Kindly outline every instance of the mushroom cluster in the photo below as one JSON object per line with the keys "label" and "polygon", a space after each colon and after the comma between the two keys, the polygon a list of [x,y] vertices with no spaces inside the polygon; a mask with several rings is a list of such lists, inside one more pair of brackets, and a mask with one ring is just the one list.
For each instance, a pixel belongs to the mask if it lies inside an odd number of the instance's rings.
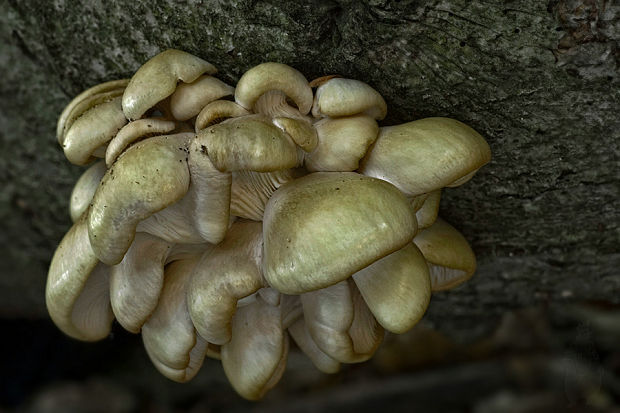
{"label": "mushroom cluster", "polygon": [[214,77],[216,70],[210,63],[180,50],[168,50],[148,60],[130,79],[111,81],[85,90],[66,107],[58,120],[57,137],[69,161],[82,166],[95,161],[80,177],[71,195],[70,212],[74,224],[55,251],[48,275],[45,300],[52,320],[66,335],[89,342],[107,337],[114,319],[129,332],[141,333],[145,348],[158,371],[179,383],[193,378],[206,356],[219,358],[234,389],[246,399],[258,399],[277,383],[285,369],[290,336],[321,372],[338,372],[341,363],[356,363],[369,359],[381,343],[385,330],[399,334],[412,328],[424,314],[432,292],[451,288],[473,276],[476,260],[465,238],[451,225],[437,217],[441,188],[462,185],[490,160],[490,147],[476,131],[453,119],[431,118],[380,128],[377,122],[386,116],[387,105],[379,93],[361,81],[329,75],[310,82],[298,71],[281,63],[263,63],[245,72],[235,88]]}

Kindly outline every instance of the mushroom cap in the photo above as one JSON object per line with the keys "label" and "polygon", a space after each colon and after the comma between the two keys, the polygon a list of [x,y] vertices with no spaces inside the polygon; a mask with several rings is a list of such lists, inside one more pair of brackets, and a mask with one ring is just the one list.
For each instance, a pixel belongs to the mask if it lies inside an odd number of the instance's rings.
{"label": "mushroom cap", "polygon": [[352,277],[370,310],[377,320],[385,329],[394,333],[404,333],[413,327],[423,316],[430,301],[431,287],[429,272],[424,256],[414,244],[410,243],[401,249],[377,261],[357,272]]}
{"label": "mushroom cap", "polygon": [[70,215],[73,222],[77,222],[82,215],[88,208],[95,193],[106,170],[106,166],[104,161],[99,161],[90,166],[80,177],[73,188],[70,199]]}
{"label": "mushroom cap", "polygon": [[306,152],[312,152],[318,146],[318,138],[316,129],[307,121],[300,119],[288,117],[277,117],[273,119],[273,123],[280,128],[290,136],[296,144]]}
{"label": "mushroom cap", "polygon": [[309,171],[353,171],[358,169],[360,159],[364,157],[368,149],[376,139],[379,132],[379,128],[376,121],[369,116],[361,115],[334,119],[326,118],[314,123],[318,136],[318,147],[313,151],[305,155],[304,164]]}
{"label": "mushroom cap", "polygon": [[142,326],[156,308],[164,280],[164,263],[172,248],[172,244],[152,235],[139,232],[121,262],[110,269],[110,298],[113,311],[118,322],[128,331],[135,333],[139,333]]}
{"label": "mushroom cap", "polygon": [[490,160],[491,155],[489,146],[482,136],[468,126],[456,120],[445,118],[427,118],[399,125],[380,128],[380,133],[373,147],[362,161],[359,171],[364,174],[385,180],[392,183],[407,195],[418,195],[442,188],[477,170]]}
{"label": "mushroom cap", "polygon": [[88,231],[93,249],[101,261],[110,265],[118,264],[133,241],[137,223],[182,198],[187,191],[189,184],[189,173],[186,161],[188,139],[194,135],[186,134],[175,135],[150,138],[135,144],[121,155],[112,168],[108,170],[94,196],[88,219]]}
{"label": "mushroom cap", "polygon": [[148,110],[160,101],[171,95],[175,90],[179,80],[187,83],[191,83],[204,73],[213,74],[217,71],[215,67],[204,60],[185,52],[173,49],[169,49],[155,56],[142,65],[129,81],[122,98],[122,106],[126,117],[130,120],[138,119]]}
{"label": "mushroom cap", "polygon": [[81,218],[75,223],[63,238],[55,252],[50,265],[46,286],[46,303],[49,314],[56,325],[66,334],[77,339],[87,341],[96,341],[105,338],[110,332],[113,316],[110,304],[108,282],[108,268],[100,263],[90,245],[86,217],[84,213]]}
{"label": "mushroom cap", "polygon": [[308,175],[286,184],[274,192],[265,209],[263,225],[264,243],[263,274],[269,285],[286,294],[298,294],[329,286],[343,280],[373,262],[401,248],[413,238],[417,229],[415,216],[406,199],[395,187],[384,181],[349,172],[320,172]]}
{"label": "mushroom cap", "polygon": [[238,300],[255,292],[264,285],[260,268],[262,249],[262,226],[260,222],[244,221],[237,221],[231,227],[223,241],[204,254],[195,269],[187,296],[188,307],[191,318],[196,329],[201,336],[210,343],[222,345],[230,341],[231,335],[231,320],[236,310]]}
{"label": "mushroom cap", "polygon": [[58,119],[56,133],[58,141],[62,146],[64,135],[67,129],[67,122],[72,123],[78,117],[91,107],[123,94],[125,88],[129,82],[129,79],[120,79],[99,84],[84,91],[72,100],[65,108]]}
{"label": "mushroom cap", "polygon": [[289,333],[302,352],[307,355],[318,370],[324,373],[330,374],[337,373],[340,369],[340,362],[331,357],[320,349],[310,334],[303,318],[298,318],[288,329]]}
{"label": "mushroom cap", "polygon": [[204,150],[204,154],[208,156],[215,167],[221,172],[230,172],[245,169],[260,172],[267,172],[295,167],[298,163],[297,150],[295,144],[287,134],[271,123],[269,119],[261,115],[249,115],[228,120],[205,129],[198,133],[195,145]]}
{"label": "mushroom cap", "polygon": [[434,224],[418,233],[414,241],[428,262],[431,280],[432,291],[440,291],[453,288],[468,280],[474,274],[476,267],[476,258],[469,244],[462,234],[446,221],[438,217]]}
{"label": "mushroom cap", "polygon": [[89,162],[97,149],[107,144],[127,122],[120,105],[121,100],[120,96],[93,107],[87,111],[81,116],[75,120],[67,131],[62,144],[65,155],[71,163],[79,165],[84,165]]}
{"label": "mushroom cap", "polygon": [[176,89],[170,98],[170,105],[173,118],[183,121],[187,120],[199,114],[202,109],[209,103],[225,96],[230,96],[234,94],[235,88],[212,76],[204,75],[191,83],[185,83],[178,85]]}
{"label": "mushroom cap", "polygon": [[386,116],[387,110],[386,102],[380,94],[366,83],[356,80],[336,77],[328,80],[318,87],[315,95],[312,110],[313,117],[321,117],[325,116],[334,117],[338,117],[349,116],[359,114],[364,114],[378,120],[382,119]]}
{"label": "mushroom cap", "polygon": [[129,123],[122,127],[109,143],[106,149],[105,162],[108,168],[112,166],[113,163],[126,147],[132,143],[140,139],[170,132],[174,130],[176,126],[174,122],[163,119],[149,118],[145,119],[139,119]]}
{"label": "mushroom cap", "polygon": [[241,106],[234,102],[225,100],[216,100],[205,105],[197,116],[195,123],[195,131],[198,132],[203,129],[218,123],[226,119],[230,118],[243,116],[251,114],[250,112]]}
{"label": "mushroom cap", "polygon": [[271,90],[278,90],[283,92],[287,96],[294,101],[297,107],[302,114],[307,114],[310,110],[312,106],[313,96],[312,91],[306,79],[299,71],[285,64],[271,62],[267,62],[255,66],[244,73],[238,82],[235,91],[235,101],[240,105],[249,110],[253,109],[254,105],[261,95]]}
{"label": "mushroom cap", "polygon": [[159,301],[155,310],[151,316],[142,327],[142,336],[145,348],[155,367],[164,375],[174,381],[183,382],[190,380],[198,371],[206,354],[208,343],[197,335],[189,315],[186,303],[186,293],[194,268],[198,261],[199,255],[190,259],[173,262],[166,267],[163,287]]}
{"label": "mushroom cap", "polygon": [[288,336],[282,326],[280,307],[267,304],[261,297],[257,296],[255,301],[237,309],[232,322],[232,339],[221,347],[221,359],[225,374],[236,391],[243,397],[250,400],[258,400],[270,389],[277,384],[284,371],[289,347]]}
{"label": "mushroom cap", "polygon": [[382,341],[384,331],[371,314],[353,283],[349,280],[344,280],[329,287],[301,294],[301,300],[303,308],[305,324],[311,337],[321,351],[338,362],[349,363],[356,363],[365,361],[372,356]]}

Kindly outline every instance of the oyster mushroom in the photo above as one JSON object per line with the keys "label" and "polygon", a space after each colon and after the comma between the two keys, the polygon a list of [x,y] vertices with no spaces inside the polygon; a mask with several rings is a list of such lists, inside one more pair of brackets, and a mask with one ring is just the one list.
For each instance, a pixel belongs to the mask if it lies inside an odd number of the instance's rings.
{"label": "oyster mushroom", "polygon": [[72,191],[70,201],[70,215],[73,222],[77,222],[82,215],[88,208],[95,193],[106,171],[106,167],[105,162],[101,161],[95,163],[82,174],[76,183]]}
{"label": "oyster mushroom", "polygon": [[178,85],[176,89],[170,98],[170,104],[171,112],[175,119],[183,121],[187,120],[199,114],[202,109],[209,103],[226,96],[230,96],[234,94],[234,87],[231,86],[212,76],[204,75],[191,83],[185,83]]}
{"label": "oyster mushroom", "polygon": [[254,293],[264,286],[260,266],[262,251],[262,226],[259,222],[245,221],[237,221],[231,227],[224,241],[215,246],[204,254],[196,268],[191,281],[187,299],[190,316],[199,334],[211,343],[221,345],[231,341],[231,320],[237,308],[237,301]]}
{"label": "oyster mushroom", "polygon": [[373,118],[366,116],[351,116],[337,119],[325,118],[314,124],[318,137],[318,147],[311,152],[306,154],[304,160],[305,167],[310,171],[353,171],[359,168],[359,162],[376,139],[379,131],[377,123]]}
{"label": "oyster mushroom", "polygon": [[445,118],[427,118],[399,125],[380,128],[380,133],[373,147],[363,160],[359,172],[365,175],[385,180],[393,184],[406,194],[413,196],[431,192],[454,183],[477,170],[490,160],[490,149],[483,137],[471,128],[456,120]]}
{"label": "oyster mushroom", "polygon": [[319,141],[316,129],[307,121],[295,118],[280,116],[278,116],[273,119],[273,123],[289,135],[293,140],[303,151],[308,152],[314,151],[319,143]]}
{"label": "oyster mushroom", "polygon": [[191,83],[204,73],[213,74],[217,71],[214,66],[200,58],[179,50],[169,49],[155,56],[141,66],[128,83],[122,98],[122,108],[127,119],[132,120],[141,118],[147,110],[153,107],[160,101],[171,95],[176,89],[178,80],[187,83]]}
{"label": "oyster mushroom", "polygon": [[280,63],[266,63],[249,69],[234,88],[212,77],[216,68],[203,60],[179,50],[168,50],[147,61],[131,79],[101,84],[83,92],[64,109],[57,126],[57,136],[71,162],[82,164],[105,155],[108,171],[102,161],[85,171],[73,190],[70,210],[75,224],[62,241],[51,263],[45,297],[52,319],[66,334],[87,341],[106,337],[114,317],[129,331],[142,333],[145,349],[157,369],[172,380],[187,381],[196,374],[205,356],[220,358],[227,376],[239,395],[252,400],[262,397],[282,377],[288,353],[289,334],[320,371],[334,373],[342,363],[356,363],[369,359],[380,345],[385,331],[403,333],[417,323],[426,311],[431,292],[450,288],[472,276],[476,260],[463,235],[437,217],[441,188],[464,184],[490,159],[490,149],[481,136],[460,122],[443,118],[431,118],[383,128],[376,123],[388,113],[385,101],[375,89],[360,81],[327,75],[309,83],[299,71]]}
{"label": "oyster mushroom", "polygon": [[90,245],[86,218],[88,214],[83,214],[64,237],[57,249],[51,262],[46,285],[46,303],[49,314],[56,325],[66,334],[77,339],[87,341],[95,341],[106,337],[110,332],[113,315],[110,305],[108,281],[108,268],[99,262]]}
{"label": "oyster mushroom", "polygon": [[316,343],[310,334],[306,325],[304,318],[300,318],[293,323],[288,329],[291,336],[300,349],[307,355],[318,370],[325,373],[330,374],[337,373],[340,369],[340,362],[326,354]]}
{"label": "oyster mushroom", "polygon": [[88,218],[88,229],[90,241],[97,258],[110,265],[119,264],[132,242],[138,222],[180,199],[187,191],[189,184],[189,171],[186,161],[187,141],[193,135],[187,134],[161,136],[147,139],[129,148],[105,174],[94,196]]}
{"label": "oyster mushroom", "polygon": [[106,149],[105,156],[105,163],[109,169],[117,158],[126,147],[137,140],[162,134],[165,134],[174,130],[176,126],[174,122],[162,119],[147,118],[149,119],[139,119],[128,124],[121,128],[109,143]]}
{"label": "oyster mushroom", "polygon": [[217,100],[206,104],[197,116],[195,124],[195,130],[198,132],[208,127],[221,122],[229,118],[244,116],[252,113],[234,102],[223,100]]}
{"label": "oyster mushroom", "polygon": [[186,303],[187,287],[194,268],[198,261],[199,255],[190,259],[175,261],[166,267],[164,286],[158,303],[154,312],[142,328],[142,336],[145,348],[151,360],[157,369],[165,376],[174,381],[183,382],[190,380],[198,371],[206,355],[209,343],[197,335],[189,315]]}
{"label": "oyster mushroom", "polygon": [[318,118],[326,116],[333,117],[338,117],[349,116],[359,114],[364,114],[377,120],[381,120],[386,116],[387,110],[387,106],[382,96],[375,90],[365,83],[357,80],[336,77],[327,80],[318,87],[314,98],[312,110],[313,116]]}
{"label": "oyster mushroom", "polygon": [[253,400],[259,399],[280,380],[285,368],[289,345],[288,337],[282,325],[282,314],[281,307],[269,304],[258,294],[252,302],[237,309],[232,321],[232,337],[229,342],[221,346],[221,359],[225,374],[237,392],[246,399]]}
{"label": "oyster mushroom", "polygon": [[129,249],[120,263],[111,267],[110,276],[110,293],[112,308],[118,322],[129,332],[138,333],[145,322],[155,309],[164,283],[164,263],[173,245],[147,233],[137,233]]}
{"label": "oyster mushroom", "polygon": [[222,172],[230,172],[240,170],[250,170],[258,172],[267,172],[295,167],[298,163],[297,150],[295,144],[287,134],[271,123],[269,119],[260,115],[251,115],[231,119],[212,126],[199,132],[196,141],[200,148],[204,147],[204,154],[208,156],[215,167]]}
{"label": "oyster mushroom", "polygon": [[423,255],[412,242],[401,249],[378,260],[354,274],[353,279],[370,310],[377,320],[386,330],[396,333],[403,333],[411,329],[423,316],[430,301],[431,291],[431,282],[429,276],[429,271]]}
{"label": "oyster mushroom", "polygon": [[95,106],[111,100],[122,95],[130,79],[122,79],[107,82],[97,85],[86,90],[81,93],[70,102],[65,108],[61,114],[57,123],[56,135],[59,143],[63,145],[65,134],[75,120],[81,116],[87,111]]}
{"label": "oyster mushroom", "polygon": [[369,359],[374,353],[382,341],[383,335],[383,329],[376,321],[361,297],[354,284],[348,280],[344,280],[329,287],[301,294],[305,324],[311,337],[321,351],[338,362],[351,363],[357,363]]}
{"label": "oyster mushroom", "polygon": [[367,177],[351,172],[321,172],[308,175],[286,184],[274,192],[266,207],[263,224],[264,240],[263,273],[269,285],[286,294],[298,294],[326,287],[343,280],[375,261],[401,248],[411,241],[417,230],[415,217],[406,199],[395,187],[384,181]]}
{"label": "oyster mushroom", "polygon": [[291,67],[280,63],[268,62],[256,66],[245,72],[238,82],[235,91],[235,101],[240,105],[248,110],[252,110],[257,100],[265,93],[272,90],[278,90],[283,92],[287,96],[294,101],[301,114],[306,114],[311,110],[313,98],[312,90],[304,76],[298,71]]}
{"label": "oyster mushroom", "polygon": [[[96,150],[105,146],[118,132],[127,122],[121,108],[121,96],[100,104],[90,109],[81,116],[75,120],[65,134],[62,145],[64,150],[65,155],[70,162],[79,165],[85,165],[91,160]],[[101,153],[96,153],[102,157],[106,150],[101,149]]]}
{"label": "oyster mushroom", "polygon": [[414,241],[428,262],[431,280],[432,291],[442,291],[456,287],[473,276],[476,268],[476,261],[475,256],[467,241],[461,233],[443,219],[438,218],[433,225],[419,232]]}

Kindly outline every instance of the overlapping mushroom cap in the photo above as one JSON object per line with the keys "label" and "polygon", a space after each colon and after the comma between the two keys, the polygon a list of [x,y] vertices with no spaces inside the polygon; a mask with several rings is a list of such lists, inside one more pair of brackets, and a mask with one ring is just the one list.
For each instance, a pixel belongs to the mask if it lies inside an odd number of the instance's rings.
{"label": "overlapping mushroom cap", "polygon": [[175,381],[189,381],[198,371],[205,356],[221,358],[225,372],[235,389],[245,398],[258,399],[277,383],[285,369],[290,337],[321,371],[335,373],[342,363],[357,363],[372,357],[386,332],[401,333],[413,327],[425,313],[432,291],[448,289],[470,278],[475,269],[475,257],[463,235],[437,216],[441,188],[466,183],[490,158],[489,146],[477,132],[456,120],[441,118],[423,119],[395,126],[379,127],[377,121],[384,118],[388,108],[380,93],[361,81],[330,76],[309,83],[299,71],[280,63],[264,63],[248,70],[234,88],[213,76],[217,70],[208,62],[179,50],[167,50],[145,63],[130,80],[111,81],[86,90],[67,106],[58,121],[57,136],[69,161],[83,166],[97,157],[106,159],[93,164],[78,181],[71,196],[72,227],[56,250],[48,275],[46,302],[52,319],[64,333],[81,340],[99,340],[109,333],[113,318],[132,333],[141,333],[148,355],[161,373]]}

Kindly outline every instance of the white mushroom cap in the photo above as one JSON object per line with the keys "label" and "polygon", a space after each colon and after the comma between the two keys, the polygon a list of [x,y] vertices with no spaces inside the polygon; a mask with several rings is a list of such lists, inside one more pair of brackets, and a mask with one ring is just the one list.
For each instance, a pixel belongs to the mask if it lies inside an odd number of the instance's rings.
{"label": "white mushroom cap", "polygon": [[345,280],[326,288],[301,294],[301,300],[303,308],[305,324],[311,337],[322,352],[339,362],[348,363],[355,363],[365,361],[373,355],[383,338],[383,330],[369,311],[354,285],[349,280]]}
{"label": "white mushroom cap", "polygon": [[256,66],[244,73],[237,84],[235,92],[235,101],[248,110],[252,110],[254,105],[261,95],[271,90],[279,90],[286,94],[289,98],[293,100],[302,114],[306,114],[311,110],[313,97],[312,90],[304,76],[297,70],[289,66],[280,63],[268,62]]}
{"label": "white mushroom cap", "polygon": [[413,327],[423,316],[430,301],[431,291],[431,285],[428,268],[423,255],[414,244],[410,243],[401,249],[379,260],[357,272],[352,277],[370,310],[378,321],[386,330],[396,333],[404,333]]}
{"label": "white mushroom cap", "polygon": [[173,131],[176,126],[174,122],[163,119],[147,118],[149,119],[140,119],[129,123],[120,129],[116,135],[108,144],[105,155],[105,162],[108,168],[112,166],[113,163],[126,147],[137,140],[144,138],[167,133]]}
{"label": "white mushroom cap", "polygon": [[225,96],[232,96],[235,88],[212,76],[205,75],[190,83],[185,83],[178,85],[175,91],[170,98],[170,104],[171,112],[175,119],[185,121],[199,114],[202,109],[209,103]]}
{"label": "white mushroom cap", "polygon": [[56,133],[58,141],[62,146],[64,139],[64,135],[69,126],[80,116],[87,110],[94,106],[110,100],[117,96],[121,96],[125,88],[129,82],[129,79],[121,79],[107,82],[97,85],[86,90],[81,93],[70,102],[65,108],[61,114],[57,123],[57,128]]}
{"label": "white mushroom cap", "polygon": [[406,199],[395,187],[384,181],[370,178],[352,172],[320,172],[308,175],[286,184],[274,192],[265,209],[263,225],[264,241],[263,274],[269,285],[286,294],[298,294],[329,286],[347,278],[364,267],[409,243],[417,231],[415,216]]}
{"label": "white mushroom cap", "polygon": [[127,122],[121,108],[121,98],[118,97],[93,107],[86,112],[80,117],[75,120],[67,131],[62,144],[65,155],[70,162],[79,165],[84,165],[89,162],[97,149],[105,146],[118,132]]}
{"label": "white mushroom cap", "polygon": [[461,284],[473,276],[476,268],[476,261],[475,256],[469,244],[462,234],[452,226],[441,218],[437,218],[433,225],[419,232],[414,241],[428,262],[430,272],[432,291],[441,291],[453,288]]}
{"label": "white mushroom cap", "polygon": [[105,338],[110,332],[113,316],[110,304],[108,281],[108,268],[100,263],[91,248],[88,236],[88,231],[86,223],[86,213],[76,222],[62,240],[55,253],[49,269],[46,287],[46,303],[49,314],[56,325],[66,334],[77,339],[87,341],[95,341]]}
{"label": "white mushroom cap", "polygon": [[113,168],[109,169],[102,180],[101,184],[94,196],[88,219],[88,231],[93,249],[101,261],[110,265],[119,264],[133,240],[138,222],[182,198],[187,191],[189,184],[189,172],[186,160],[188,139],[194,135],[181,134],[150,138],[136,144],[123,153],[115,163]]}
{"label": "white mushroom cap", "polygon": [[256,400],[262,398],[267,391],[277,384],[284,371],[288,354],[289,343],[288,336],[282,326],[281,313],[281,307],[268,305],[261,297],[257,296],[254,302],[237,309],[232,322],[232,337],[230,341],[221,347],[221,359],[225,374],[237,392],[243,397],[250,400]]}
{"label": "white mushroom cap", "polygon": [[336,77],[328,80],[318,87],[315,95],[312,110],[313,117],[339,117],[363,114],[378,120],[382,119],[386,116],[387,110],[387,106],[382,96],[374,89],[367,84],[357,80]]}
{"label": "white mushroom cap", "polygon": [[191,318],[198,332],[203,338],[211,343],[222,345],[231,340],[231,320],[236,310],[238,300],[252,294],[264,286],[260,266],[262,251],[262,226],[260,222],[244,221],[237,221],[231,227],[225,239],[204,254],[195,269],[188,293],[188,307]]}
{"label": "white mushroom cap", "polygon": [[251,114],[249,111],[234,102],[225,100],[216,100],[205,105],[197,116],[195,123],[195,131],[197,132],[208,127],[221,122],[226,119],[230,118],[243,116]]}
{"label": "white mushroom cap", "polygon": [[77,222],[83,213],[87,210],[104,174],[106,171],[106,166],[104,161],[99,161],[90,166],[80,177],[73,188],[70,199],[70,215],[73,222]]}
{"label": "white mushroom cap", "polygon": [[137,233],[129,249],[120,263],[111,267],[110,274],[110,296],[112,308],[118,322],[128,331],[135,333],[139,333],[142,326],[155,309],[163,286],[164,268],[164,263],[172,248],[171,244],[154,236],[144,233]]}
{"label": "white mushroom cap", "polygon": [[165,271],[164,284],[158,304],[154,312],[142,328],[142,336],[145,348],[155,367],[164,375],[174,381],[183,382],[190,380],[198,371],[206,354],[208,343],[197,335],[189,315],[186,302],[187,291],[193,270],[198,261],[198,256],[191,259],[175,261],[168,265]]}
{"label": "white mushroom cap", "polygon": [[376,139],[380,130],[376,122],[372,117],[361,115],[334,119],[326,118],[314,123],[318,136],[318,147],[313,151],[305,155],[304,164],[309,171],[353,171],[359,168],[359,162]]}
{"label": "white mushroom cap", "polygon": [[195,144],[211,161],[218,170],[224,172],[229,172],[246,169],[261,172],[267,172],[295,167],[298,163],[297,150],[295,144],[287,134],[271,123],[269,119],[261,115],[249,115],[228,120],[210,127],[199,132]]}
{"label": "white mushroom cap", "polygon": [[195,81],[203,73],[213,74],[217,71],[214,66],[200,58],[179,50],[169,49],[155,56],[141,66],[131,79],[123,95],[122,104],[123,110],[127,119],[132,120],[139,119],[148,110],[160,101],[169,96],[176,90],[178,80],[188,83]]}
{"label": "white mushroom cap", "polygon": [[484,138],[471,128],[456,120],[445,118],[427,118],[399,125],[380,128],[380,133],[373,147],[363,160],[359,171],[363,174],[385,180],[392,183],[407,195],[416,195],[431,192],[454,183],[465,176],[477,170],[490,160],[490,149]]}

